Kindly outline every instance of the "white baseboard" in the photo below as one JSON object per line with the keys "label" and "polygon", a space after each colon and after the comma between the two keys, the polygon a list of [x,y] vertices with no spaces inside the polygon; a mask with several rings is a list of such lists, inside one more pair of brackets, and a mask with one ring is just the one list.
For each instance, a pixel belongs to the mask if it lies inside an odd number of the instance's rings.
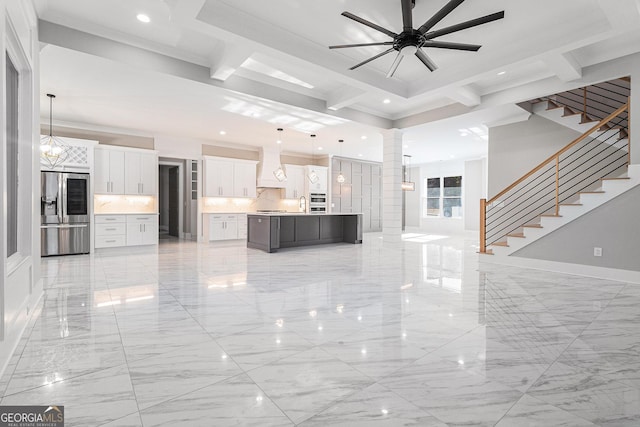
{"label": "white baseboard", "polygon": [[590,277],[617,281],[629,283],[640,284],[640,271],[635,271],[585,265],[535,259],[510,256],[493,258],[491,255],[480,255],[480,263],[485,263],[527,268],[574,275]]}

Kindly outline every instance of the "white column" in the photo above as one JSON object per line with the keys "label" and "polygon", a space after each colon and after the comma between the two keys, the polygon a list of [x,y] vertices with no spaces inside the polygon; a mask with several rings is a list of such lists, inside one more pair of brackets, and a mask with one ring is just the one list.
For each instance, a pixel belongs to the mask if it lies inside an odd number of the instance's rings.
{"label": "white column", "polygon": [[402,226],[402,191],[401,187],[402,181],[402,151],[403,147],[402,142],[402,131],[395,129],[382,131],[383,139],[383,242],[388,243],[401,242]]}

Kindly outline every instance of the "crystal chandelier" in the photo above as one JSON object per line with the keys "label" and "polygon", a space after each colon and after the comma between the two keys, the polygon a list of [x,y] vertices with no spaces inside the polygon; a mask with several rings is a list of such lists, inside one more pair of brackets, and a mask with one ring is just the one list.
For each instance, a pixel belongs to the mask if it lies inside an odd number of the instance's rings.
{"label": "crystal chandelier", "polygon": [[69,153],[69,147],[64,141],[59,138],[52,135],[52,102],[55,95],[51,94],[47,94],[50,100],[50,112],[49,135],[42,136],[40,141],[41,163],[49,169],[53,169],[63,164],[67,160]]}

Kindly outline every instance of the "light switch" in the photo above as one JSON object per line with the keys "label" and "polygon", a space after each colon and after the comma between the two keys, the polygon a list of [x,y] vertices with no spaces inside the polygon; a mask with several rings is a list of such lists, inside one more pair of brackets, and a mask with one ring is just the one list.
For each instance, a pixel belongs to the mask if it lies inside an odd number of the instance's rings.
{"label": "light switch", "polygon": [[598,247],[594,247],[594,256],[597,257],[601,257],[602,255],[602,248]]}

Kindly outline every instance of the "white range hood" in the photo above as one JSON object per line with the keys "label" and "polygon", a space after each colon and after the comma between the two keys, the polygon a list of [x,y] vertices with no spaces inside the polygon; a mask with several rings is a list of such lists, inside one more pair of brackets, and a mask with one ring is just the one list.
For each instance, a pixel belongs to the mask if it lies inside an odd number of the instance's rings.
{"label": "white range hood", "polygon": [[274,174],[274,172],[281,168],[280,158],[280,154],[278,149],[261,148],[260,153],[259,162],[258,166],[257,185],[258,188],[285,188],[285,181],[279,181]]}

